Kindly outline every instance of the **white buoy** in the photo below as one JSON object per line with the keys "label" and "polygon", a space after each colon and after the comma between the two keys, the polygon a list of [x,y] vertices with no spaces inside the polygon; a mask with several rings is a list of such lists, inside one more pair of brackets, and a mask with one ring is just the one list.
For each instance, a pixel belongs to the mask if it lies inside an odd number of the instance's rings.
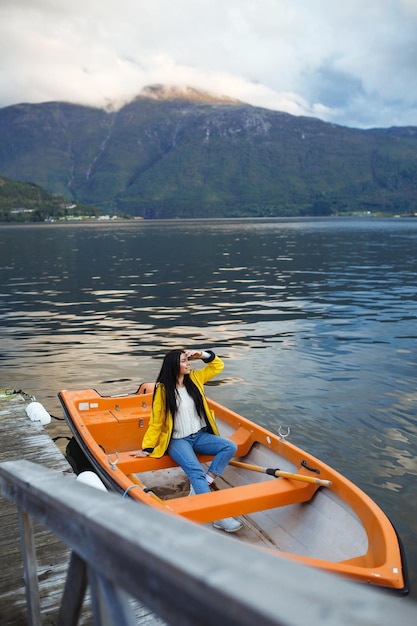
{"label": "white buoy", "polygon": [[51,421],[51,416],[46,410],[41,403],[35,401],[28,404],[26,408],[26,413],[32,421],[39,421],[43,425],[49,424]]}
{"label": "white buoy", "polygon": [[82,472],[77,476],[77,480],[83,483],[103,491],[107,491],[107,490],[104,484],[101,480],[98,475],[91,471],[86,471]]}

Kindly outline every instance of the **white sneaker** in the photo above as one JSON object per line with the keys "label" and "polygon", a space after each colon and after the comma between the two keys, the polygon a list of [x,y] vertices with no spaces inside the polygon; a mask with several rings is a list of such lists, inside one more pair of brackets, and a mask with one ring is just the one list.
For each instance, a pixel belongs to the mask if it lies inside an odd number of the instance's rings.
{"label": "white sneaker", "polygon": [[231,517],[226,518],[213,522],[214,528],[222,530],[229,533],[237,532],[239,530],[243,527],[243,524],[239,521]]}
{"label": "white sneaker", "polygon": [[[197,494],[196,493],[193,487],[190,482],[190,490],[188,496],[192,496]],[[213,483],[211,484],[208,483],[208,487],[209,486],[211,490],[217,490],[217,488]]]}

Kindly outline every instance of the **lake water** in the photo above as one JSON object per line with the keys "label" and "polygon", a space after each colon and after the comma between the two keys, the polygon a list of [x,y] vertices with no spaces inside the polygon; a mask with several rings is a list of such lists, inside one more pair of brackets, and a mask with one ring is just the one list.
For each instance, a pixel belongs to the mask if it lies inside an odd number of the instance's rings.
{"label": "lake water", "polygon": [[[141,382],[155,379],[165,352],[174,347],[213,348],[225,361],[225,370],[208,389],[209,396],[276,432],[282,423],[291,427],[290,440],[335,467],[365,490],[388,513],[405,545],[414,597],[417,593],[417,219],[340,219],[243,220],[146,222],[140,221],[87,224],[0,225],[1,328],[0,386],[21,389],[36,396],[52,415],[63,416],[56,395],[60,389],[92,387],[107,395],[135,391]],[[53,421],[50,435],[67,434],[64,423]]]}

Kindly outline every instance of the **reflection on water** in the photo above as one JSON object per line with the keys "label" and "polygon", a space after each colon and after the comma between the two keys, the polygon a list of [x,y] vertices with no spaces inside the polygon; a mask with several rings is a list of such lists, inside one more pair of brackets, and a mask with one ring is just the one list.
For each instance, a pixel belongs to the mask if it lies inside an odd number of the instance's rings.
{"label": "reflection on water", "polygon": [[100,224],[20,226],[0,226],[1,309],[0,314],[2,385],[23,389],[35,395],[54,414],[60,413],[56,393],[63,388],[93,387],[110,394],[131,391],[157,374],[163,354],[172,347],[184,346],[213,347],[226,361],[225,371],[209,391],[215,399],[276,431],[282,422],[291,426],[290,439],[335,466],[367,491],[390,514],[405,542],[414,579],[417,571],[417,549],[411,539],[417,532],[416,490],[417,414],[416,372],[417,352],[417,220],[294,219],[278,220],[135,222]]}

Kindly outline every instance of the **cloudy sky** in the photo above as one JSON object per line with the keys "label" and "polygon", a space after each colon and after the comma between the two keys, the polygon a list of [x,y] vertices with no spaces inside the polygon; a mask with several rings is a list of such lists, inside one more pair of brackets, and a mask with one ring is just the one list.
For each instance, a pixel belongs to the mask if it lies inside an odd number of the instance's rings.
{"label": "cloudy sky", "polygon": [[118,106],[134,97],[144,86],[156,83],[187,85],[238,98],[251,104],[301,115],[315,116],[330,122],[360,128],[417,125],[417,0],[256,0],[0,0],[0,107],[19,103],[58,100],[102,106]]}

